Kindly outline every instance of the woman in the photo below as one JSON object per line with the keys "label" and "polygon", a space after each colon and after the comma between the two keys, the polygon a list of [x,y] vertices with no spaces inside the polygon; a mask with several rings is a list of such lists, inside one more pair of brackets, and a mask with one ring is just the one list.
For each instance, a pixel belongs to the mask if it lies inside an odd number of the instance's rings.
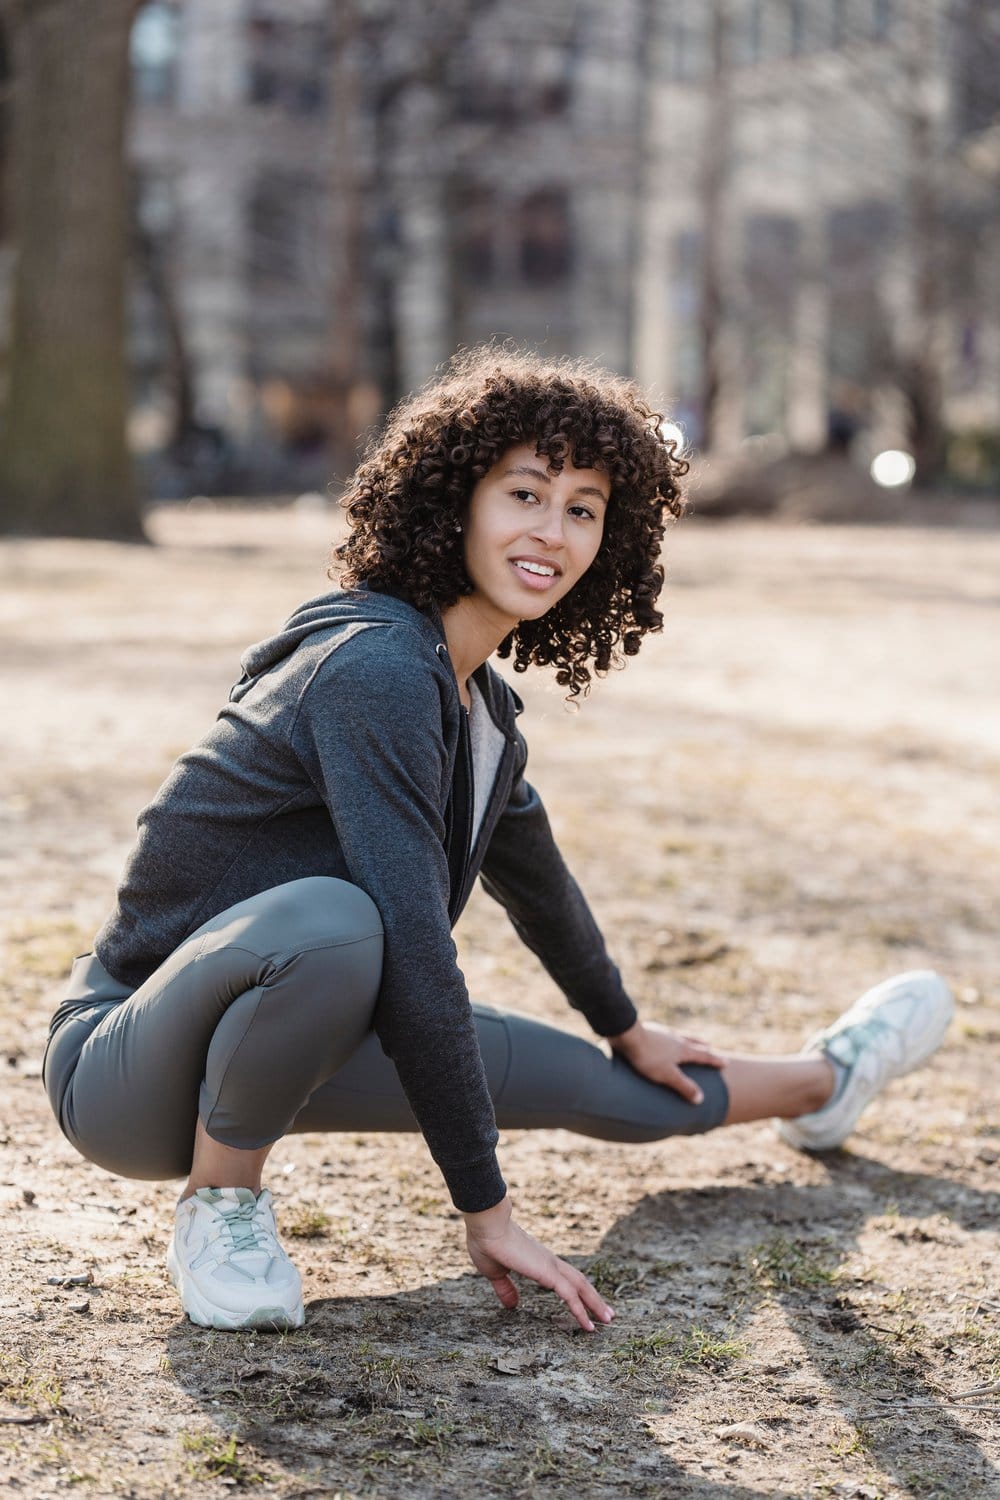
{"label": "woman", "polygon": [[[338,551],[342,586],[302,606],[277,636],[252,648],[215,726],[176,766],[143,814],[112,914],[73,973],[69,994],[54,1016],[43,1075],[61,1129],[87,1158],[126,1177],[186,1177],[167,1261],[191,1320],[212,1327],[299,1326],[304,1318],[299,1276],[280,1245],[261,1169],[273,1143],[289,1131],[421,1129],[465,1223],[470,1257],[506,1307],[518,1302],[512,1272],[554,1289],[586,1330],[614,1315],[587,1279],[517,1227],[496,1156],[497,1126],[559,1126],[614,1140],[648,1140],[771,1116],[783,1117],[788,1140],[809,1149],[838,1144],[882,1083],[927,1057],[943,1036],[952,1007],[947,987],[933,974],[907,975],[874,991],[796,1057],[758,1060],[727,1055],[638,1016],[527,780],[517,697],[487,663],[491,654],[554,668],[571,699],[663,622],[657,608],[664,515],[678,516],[684,465],[635,386],[595,369],[484,349],[461,356],[427,390],[400,406],[354,476],[345,501],[352,531]],[[612,1054],[551,1027],[470,1004],[450,933],[477,876]]]}

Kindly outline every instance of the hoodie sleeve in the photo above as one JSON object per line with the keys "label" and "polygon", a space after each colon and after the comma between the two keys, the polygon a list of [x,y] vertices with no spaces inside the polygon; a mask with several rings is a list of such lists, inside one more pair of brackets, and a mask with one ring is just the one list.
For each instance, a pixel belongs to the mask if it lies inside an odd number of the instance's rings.
{"label": "hoodie sleeve", "polygon": [[459,1211],[481,1211],[499,1202],[507,1191],[494,1153],[498,1135],[464,978],[459,968],[449,920],[450,883],[444,840],[448,769],[441,714],[441,688],[431,662],[417,652],[399,652],[398,631],[392,626],[370,628],[330,653],[303,693],[291,734],[293,746],[329,810],[352,880],[374,900],[384,927],[384,964],[375,1028],[384,1050],[395,1064],[406,1096]]}
{"label": "hoodie sleeve", "polygon": [[538,958],[572,1005],[583,1013],[596,1034],[615,1036],[629,1028],[637,1018],[637,1011],[623,988],[620,973],[608,955],[602,935],[580,889],[563,860],[538,794],[523,776],[528,753],[523,736],[518,734],[519,761],[508,803],[493,832],[480,873],[484,890],[504,907],[519,937]]}

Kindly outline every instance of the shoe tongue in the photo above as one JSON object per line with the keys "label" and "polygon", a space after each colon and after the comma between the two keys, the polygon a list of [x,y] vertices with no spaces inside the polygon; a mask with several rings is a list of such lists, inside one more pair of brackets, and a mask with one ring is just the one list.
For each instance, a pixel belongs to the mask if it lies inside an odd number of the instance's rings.
{"label": "shoe tongue", "polygon": [[248,1204],[257,1205],[257,1196],[252,1190],[242,1187],[221,1190],[224,1201],[230,1201],[240,1206],[244,1206]]}
{"label": "shoe tongue", "polygon": [[252,1222],[258,1205],[258,1197],[252,1190],[242,1187],[220,1189],[211,1187],[197,1190],[195,1196],[213,1207],[225,1219],[232,1246],[228,1259],[251,1276],[260,1277],[265,1275],[270,1261],[270,1255],[260,1247]]}
{"label": "shoe tongue", "polygon": [[[256,1204],[257,1196],[252,1190],[243,1187],[227,1188],[206,1187],[196,1190],[194,1196],[205,1203],[217,1206],[224,1204],[231,1205],[237,1209],[249,1204]],[[222,1208],[221,1212],[226,1212],[226,1208]]]}

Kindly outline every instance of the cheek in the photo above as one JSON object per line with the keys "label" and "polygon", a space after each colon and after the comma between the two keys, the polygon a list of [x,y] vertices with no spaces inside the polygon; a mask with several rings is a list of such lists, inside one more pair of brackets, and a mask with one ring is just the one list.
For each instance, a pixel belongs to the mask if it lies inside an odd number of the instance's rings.
{"label": "cheek", "polygon": [[481,574],[489,556],[489,538],[481,524],[466,518],[463,540],[463,559],[466,571],[471,579]]}
{"label": "cheek", "polygon": [[582,571],[587,571],[596,559],[600,551],[603,539],[603,532],[598,535],[588,534],[585,545],[581,550]]}

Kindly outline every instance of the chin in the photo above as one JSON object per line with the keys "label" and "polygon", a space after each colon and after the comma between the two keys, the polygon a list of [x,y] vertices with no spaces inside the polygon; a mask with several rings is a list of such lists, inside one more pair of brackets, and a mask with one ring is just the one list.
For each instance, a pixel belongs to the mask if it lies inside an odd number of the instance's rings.
{"label": "chin", "polygon": [[526,608],[522,606],[519,618],[523,621],[533,622],[543,618],[554,606],[558,600],[539,601],[534,606]]}

